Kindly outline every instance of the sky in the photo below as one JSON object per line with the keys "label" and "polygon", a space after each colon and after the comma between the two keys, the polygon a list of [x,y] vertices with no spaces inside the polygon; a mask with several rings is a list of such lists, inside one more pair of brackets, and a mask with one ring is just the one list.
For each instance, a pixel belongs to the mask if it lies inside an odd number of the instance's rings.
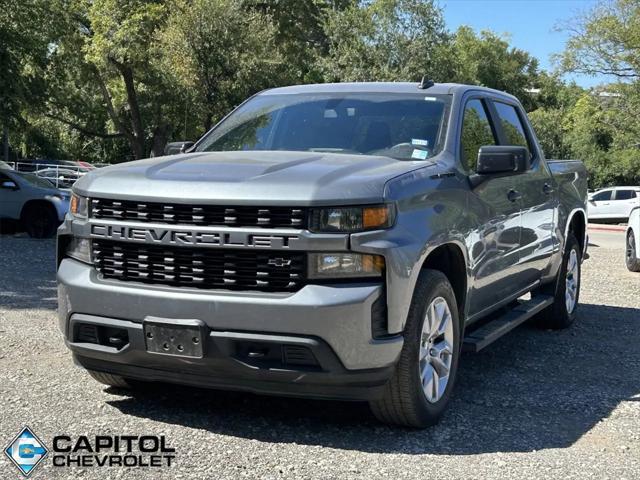
{"label": "sky", "polygon": [[[527,51],[538,59],[543,69],[552,70],[554,66],[550,55],[563,51],[568,35],[564,32],[559,32],[555,29],[574,18],[577,13],[587,11],[596,4],[596,0],[440,0],[439,4],[443,7],[447,28],[452,31],[463,25],[469,25],[477,31],[489,29],[502,34],[509,34],[511,45]],[[574,81],[585,88],[607,81],[607,78],[572,75],[568,75],[564,77]]]}

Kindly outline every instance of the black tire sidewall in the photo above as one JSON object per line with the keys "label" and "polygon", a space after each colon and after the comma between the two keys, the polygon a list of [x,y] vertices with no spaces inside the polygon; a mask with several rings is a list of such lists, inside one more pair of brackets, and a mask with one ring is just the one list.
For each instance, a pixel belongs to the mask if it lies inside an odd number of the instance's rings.
{"label": "black tire sidewall", "polygon": [[[401,361],[409,364],[409,373],[413,372],[408,379],[411,393],[416,403],[424,413],[424,422],[428,424],[433,423],[442,414],[448,403],[455,383],[460,355],[460,320],[455,295],[452,288],[445,275],[437,271],[426,270],[421,273],[414,297],[405,336],[405,346],[402,353]],[[431,403],[425,397],[420,380],[419,359],[420,340],[427,307],[437,296],[445,299],[449,307],[452,316],[454,340],[450,377],[445,392],[437,402]]]}
{"label": "black tire sidewall", "polygon": [[[577,309],[578,311],[581,285],[581,250],[578,242],[575,236],[570,233],[567,237],[566,242],[566,246],[558,279],[556,292],[554,313],[558,319],[560,328],[570,325],[575,320]],[[578,284],[576,295],[575,305],[571,314],[567,311],[565,298],[566,292],[566,277],[571,250],[575,250],[577,254]]]}
{"label": "black tire sidewall", "polygon": [[[33,238],[48,238],[54,235],[58,222],[53,206],[37,205],[29,208],[25,214],[24,218],[25,228],[28,234]],[[35,222],[41,220],[44,222],[44,226],[41,231],[39,227],[37,229]]]}
{"label": "black tire sidewall", "polygon": [[[634,232],[631,230],[629,230],[626,237],[625,254],[625,262],[628,270],[634,272],[640,271],[640,261],[638,258],[638,252],[636,248],[636,241]],[[628,245],[632,245],[632,251],[633,255],[631,258],[627,253]]]}

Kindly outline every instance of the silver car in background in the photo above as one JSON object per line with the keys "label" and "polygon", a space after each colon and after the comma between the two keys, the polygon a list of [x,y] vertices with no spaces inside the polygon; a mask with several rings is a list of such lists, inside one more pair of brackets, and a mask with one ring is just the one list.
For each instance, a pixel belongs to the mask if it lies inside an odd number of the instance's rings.
{"label": "silver car in background", "polygon": [[0,169],[0,222],[4,223],[8,221],[22,224],[29,235],[35,238],[47,238],[53,236],[69,208],[70,194],[57,188],[48,180],[31,173],[19,172],[9,169]]}

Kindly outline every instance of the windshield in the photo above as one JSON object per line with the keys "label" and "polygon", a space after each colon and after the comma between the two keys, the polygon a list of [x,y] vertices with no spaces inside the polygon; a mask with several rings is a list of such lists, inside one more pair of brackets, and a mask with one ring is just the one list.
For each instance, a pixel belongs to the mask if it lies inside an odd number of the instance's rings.
{"label": "windshield", "polygon": [[18,172],[11,172],[14,174],[18,175],[23,179],[29,183],[35,186],[45,188],[55,188],[53,184],[49,180],[42,178],[30,173]]}
{"label": "windshield", "polygon": [[402,160],[424,160],[440,152],[444,135],[445,113],[448,97],[443,95],[366,93],[340,94],[266,94],[255,97],[240,107],[212,131],[198,144],[196,151],[278,150],[299,151],[312,151],[386,156]]}

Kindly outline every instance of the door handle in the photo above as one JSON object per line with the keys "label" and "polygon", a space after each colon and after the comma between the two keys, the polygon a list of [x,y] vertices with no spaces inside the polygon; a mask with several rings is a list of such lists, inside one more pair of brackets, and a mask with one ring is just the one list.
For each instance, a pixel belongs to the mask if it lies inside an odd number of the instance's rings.
{"label": "door handle", "polygon": [[522,198],[522,194],[516,190],[510,189],[507,195],[508,200],[512,202],[515,202],[521,199]]}
{"label": "door handle", "polygon": [[548,183],[545,183],[543,186],[543,192],[547,195],[549,195],[554,192],[554,188]]}

